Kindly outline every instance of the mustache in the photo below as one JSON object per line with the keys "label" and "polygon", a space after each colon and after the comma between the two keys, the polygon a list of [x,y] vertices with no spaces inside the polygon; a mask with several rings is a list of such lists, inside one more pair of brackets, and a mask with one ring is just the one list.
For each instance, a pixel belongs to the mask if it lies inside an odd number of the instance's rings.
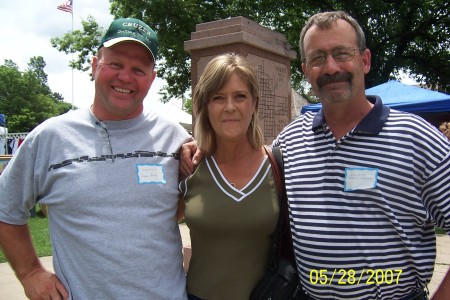
{"label": "mustache", "polygon": [[339,73],[331,75],[326,74],[321,76],[317,79],[317,84],[319,88],[320,88],[325,85],[331,83],[346,81],[351,81],[353,77],[353,75],[347,72],[341,72],[343,73]]}

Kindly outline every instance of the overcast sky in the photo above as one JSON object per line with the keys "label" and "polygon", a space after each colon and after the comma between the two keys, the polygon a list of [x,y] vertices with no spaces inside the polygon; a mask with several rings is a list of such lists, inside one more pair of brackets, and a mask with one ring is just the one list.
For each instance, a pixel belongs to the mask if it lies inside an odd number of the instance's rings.
{"label": "overcast sky", "polygon": [[[50,41],[51,37],[61,37],[72,30],[72,14],[56,9],[64,0],[22,0],[18,1],[0,0],[0,18],[1,22],[0,31],[0,64],[4,64],[4,59],[9,59],[16,63],[21,71],[25,70],[31,57],[41,55],[46,63],[45,71],[48,76],[48,83],[52,91],[62,94],[66,102],[72,103],[72,71],[68,65],[71,56],[57,50],[51,46]],[[109,0],[73,0],[73,30],[81,29],[81,20],[86,20],[90,14],[102,28],[106,29],[114,18],[109,12]],[[73,104],[79,107],[87,107],[92,103],[94,95],[94,85],[90,80],[87,72],[73,71],[73,77],[74,93]],[[162,79],[156,79],[145,101],[154,101],[159,99],[157,92],[163,83]]]}

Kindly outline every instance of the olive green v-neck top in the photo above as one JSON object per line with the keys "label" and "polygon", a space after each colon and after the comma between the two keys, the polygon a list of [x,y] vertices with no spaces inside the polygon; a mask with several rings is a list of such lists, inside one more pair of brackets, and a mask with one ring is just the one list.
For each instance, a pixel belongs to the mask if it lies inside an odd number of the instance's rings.
{"label": "olive green v-neck top", "polygon": [[192,254],[187,279],[187,292],[203,299],[213,300],[220,299],[248,300],[250,294],[256,284],[263,276],[268,268],[272,246],[273,236],[277,223],[279,214],[279,209],[276,186],[273,177],[269,160],[264,160],[255,175],[243,189],[239,190],[232,186],[225,178],[218,167],[213,157],[208,157],[201,162],[193,175],[180,184],[180,190],[184,196],[186,225],[190,228]]}

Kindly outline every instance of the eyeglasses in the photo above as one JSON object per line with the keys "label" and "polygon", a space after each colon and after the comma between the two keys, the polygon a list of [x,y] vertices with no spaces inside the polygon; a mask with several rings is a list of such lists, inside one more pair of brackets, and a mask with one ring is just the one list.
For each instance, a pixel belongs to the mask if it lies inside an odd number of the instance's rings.
{"label": "eyeglasses", "polygon": [[324,64],[330,52],[333,58],[336,62],[344,62],[352,60],[354,58],[357,48],[347,47],[338,47],[330,51],[326,51],[318,50],[308,54],[304,60],[305,64],[309,67],[318,67]]}

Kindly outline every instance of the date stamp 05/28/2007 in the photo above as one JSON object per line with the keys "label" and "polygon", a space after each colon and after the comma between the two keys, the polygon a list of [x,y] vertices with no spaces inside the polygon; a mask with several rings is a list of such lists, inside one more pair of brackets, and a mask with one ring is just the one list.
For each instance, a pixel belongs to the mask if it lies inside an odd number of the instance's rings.
{"label": "date stamp 05/28/2007", "polygon": [[316,284],[324,285],[333,283],[333,279],[338,285],[347,285],[364,284],[368,285],[379,284],[398,284],[403,270],[395,269],[362,269],[360,273],[352,269],[336,269],[332,270],[324,269],[312,269],[310,272],[310,283],[315,285]]}

